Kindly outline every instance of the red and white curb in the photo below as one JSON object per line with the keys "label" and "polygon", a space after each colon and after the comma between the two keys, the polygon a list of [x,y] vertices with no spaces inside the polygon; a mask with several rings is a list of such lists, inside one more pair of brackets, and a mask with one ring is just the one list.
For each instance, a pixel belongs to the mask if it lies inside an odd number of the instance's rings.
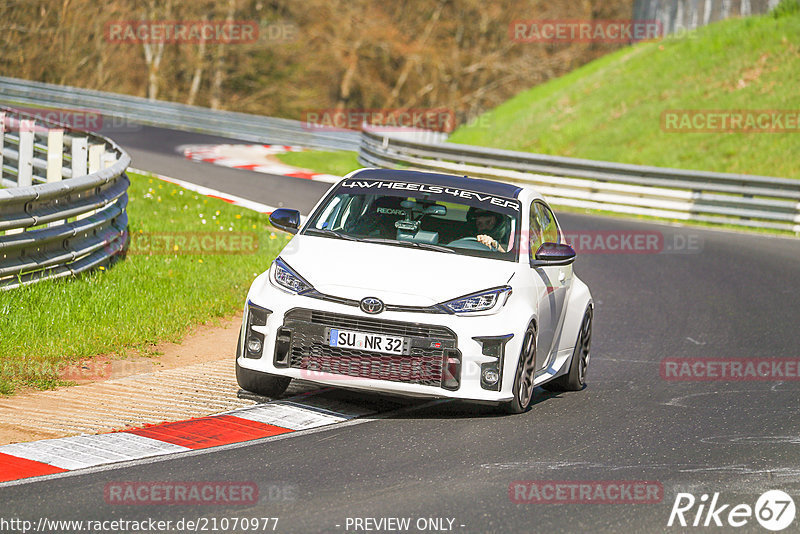
{"label": "red and white curb", "polygon": [[233,144],[222,144],[218,145],[183,145],[178,148],[187,159],[233,168],[249,170],[262,173],[275,174],[330,183],[337,183],[341,177],[311,171],[284,164],[275,160],[274,155],[287,152],[297,152],[306,151],[304,147],[285,145],[255,145]]}
{"label": "red and white curb", "polygon": [[158,179],[181,187],[207,197],[221,200],[230,204],[261,213],[269,214],[278,208],[253,201],[189,182],[139,169],[129,168],[131,172]]}
{"label": "red and white curb", "polygon": [[318,394],[307,394],[286,400],[273,401],[216,415],[105,434],[75,436],[0,446],[0,482],[5,482],[78,470],[122,462],[215,447],[321,427],[376,413],[376,409],[327,398]]}

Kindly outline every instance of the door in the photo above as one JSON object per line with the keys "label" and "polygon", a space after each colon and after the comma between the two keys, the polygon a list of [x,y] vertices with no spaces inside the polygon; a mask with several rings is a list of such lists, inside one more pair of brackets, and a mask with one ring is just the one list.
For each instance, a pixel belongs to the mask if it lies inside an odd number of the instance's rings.
{"label": "door", "polygon": [[[556,348],[554,345],[564,317],[566,297],[572,278],[572,265],[558,266],[531,267],[530,272],[537,290],[539,315],[536,364],[537,372],[545,369],[549,364]],[[536,252],[541,244],[546,242],[561,243],[561,233],[556,219],[550,208],[540,201],[535,201],[531,204],[530,215],[530,261],[534,258]]]}

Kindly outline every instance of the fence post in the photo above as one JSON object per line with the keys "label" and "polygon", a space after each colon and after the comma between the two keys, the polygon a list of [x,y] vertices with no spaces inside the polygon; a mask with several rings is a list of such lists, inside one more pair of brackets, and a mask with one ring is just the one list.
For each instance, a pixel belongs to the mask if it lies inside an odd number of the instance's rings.
{"label": "fence post", "polygon": [[19,123],[19,154],[17,184],[18,187],[32,186],[32,178],[34,139],[35,122],[32,120],[21,120]]}
{"label": "fence post", "polygon": [[62,181],[63,154],[63,141],[64,129],[48,129],[47,154],[47,163],[46,180],[48,183]]}
{"label": "fence post", "polygon": [[3,148],[4,144],[5,124],[5,112],[0,112],[0,185],[2,185],[3,171]]}
{"label": "fence post", "polygon": [[116,159],[116,155],[112,153],[108,152],[103,152],[101,159],[101,167],[104,169],[110,167],[115,163]]}
{"label": "fence post", "polygon": [[[63,142],[64,130],[56,128],[48,130],[47,147],[47,160],[46,179],[47,183],[51,183],[60,182],[63,177]],[[49,227],[57,226],[68,221],[65,220],[49,222]]]}
{"label": "fence post", "polygon": [[[101,144],[91,144],[88,148],[88,173],[91,174],[99,171],[104,168],[103,157],[105,146]],[[76,220],[84,219],[96,213],[96,210],[92,210],[76,216]]]}
{"label": "fence post", "polygon": [[740,16],[744,17],[749,16],[750,16],[752,11],[751,7],[750,2],[749,0],[741,0],[740,12]]}
{"label": "fence post", "polygon": [[72,178],[84,176],[88,174],[87,170],[88,152],[88,139],[85,137],[76,138],[72,140],[71,154],[72,162],[71,166],[72,174]]}
{"label": "fence post", "polygon": [[800,237],[800,202],[798,202],[796,208],[796,213],[797,213],[794,219],[795,224],[793,228],[793,230],[796,236]]}
{"label": "fence post", "polygon": [[88,149],[88,168],[89,174],[95,173],[101,169],[101,158],[104,150],[104,146],[99,144],[91,144]]}

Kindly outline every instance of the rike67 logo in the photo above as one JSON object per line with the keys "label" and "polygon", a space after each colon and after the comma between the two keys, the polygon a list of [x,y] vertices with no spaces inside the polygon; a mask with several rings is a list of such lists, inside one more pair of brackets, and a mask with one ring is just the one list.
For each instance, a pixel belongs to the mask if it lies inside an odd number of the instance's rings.
{"label": "rike67 logo", "polygon": [[754,507],[744,503],[733,505],[721,502],[719,493],[714,493],[710,500],[708,494],[702,494],[698,500],[692,493],[677,493],[670,515],[667,526],[696,527],[741,527],[747,525],[754,517],[763,528],[772,531],[780,531],[785,529],[793,523],[796,512],[795,504],[791,496],[780,490],[771,490],[762,494],[757,500]]}

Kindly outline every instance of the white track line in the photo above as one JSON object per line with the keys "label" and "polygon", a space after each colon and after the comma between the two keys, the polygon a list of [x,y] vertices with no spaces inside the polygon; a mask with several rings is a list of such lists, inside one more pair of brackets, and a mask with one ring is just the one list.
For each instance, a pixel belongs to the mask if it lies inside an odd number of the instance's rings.
{"label": "white track line", "polygon": [[198,193],[205,196],[221,199],[231,204],[262,213],[270,213],[278,208],[260,203],[213,189],[182,180],[177,179],[139,169],[129,168],[129,171],[158,179]]}

